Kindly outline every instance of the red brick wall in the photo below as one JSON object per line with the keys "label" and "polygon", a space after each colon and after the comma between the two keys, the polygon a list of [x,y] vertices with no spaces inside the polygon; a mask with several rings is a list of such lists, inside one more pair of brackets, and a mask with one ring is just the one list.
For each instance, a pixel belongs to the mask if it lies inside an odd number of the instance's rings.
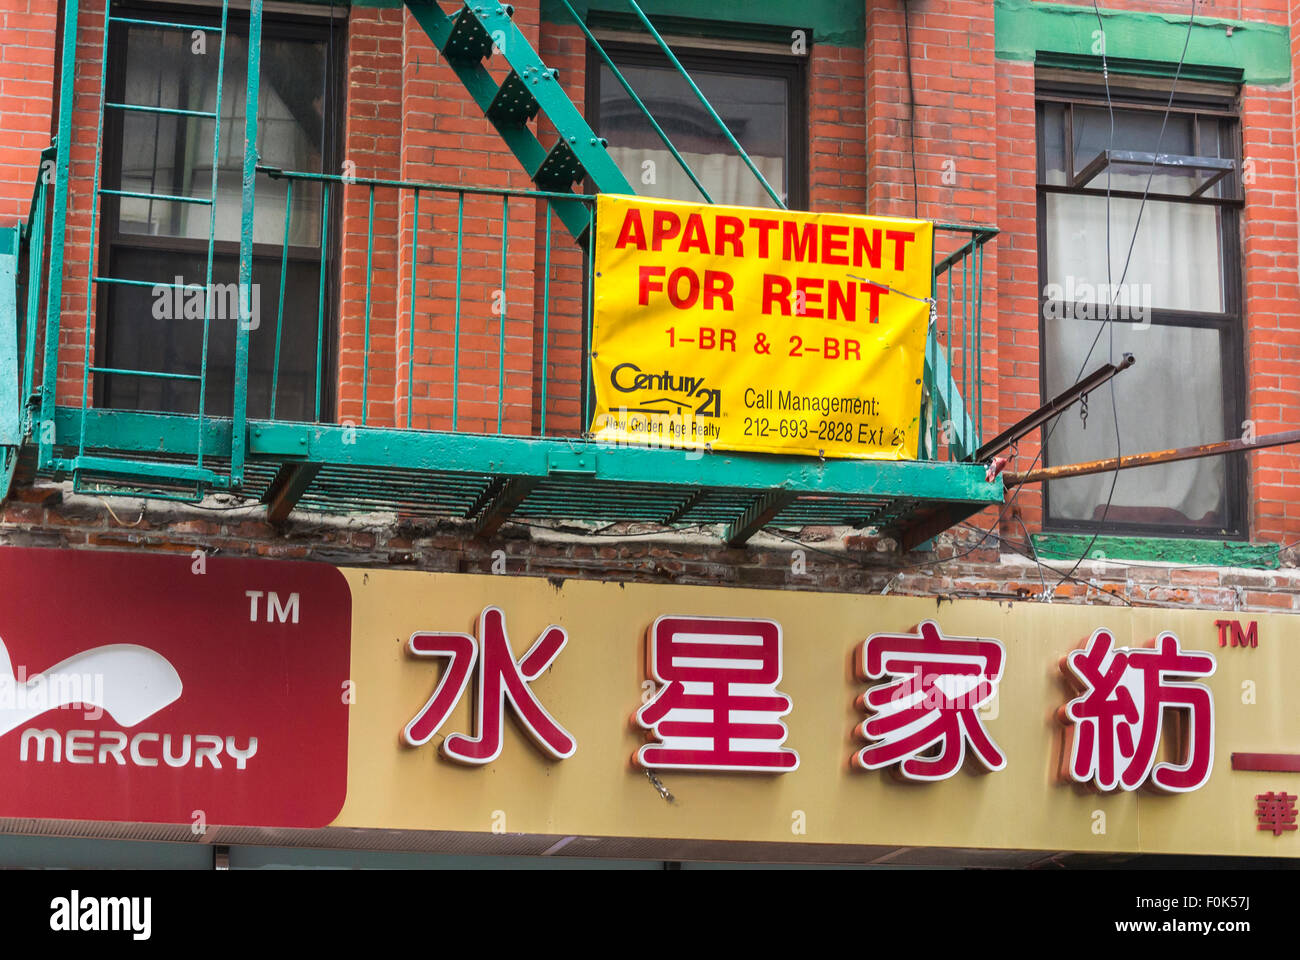
{"label": "red brick wall", "polygon": [[[1253,182],[1247,183],[1243,228],[1244,277],[1247,323],[1248,415],[1260,435],[1300,428],[1300,291],[1298,271],[1296,206],[1297,174],[1295,151],[1296,129],[1293,94],[1290,90],[1248,88],[1242,102],[1244,154],[1253,167]],[[1252,455],[1252,534],[1256,539],[1289,541],[1300,538],[1300,501],[1295,493],[1300,482],[1300,448],[1293,446],[1265,450]]]}
{"label": "red brick wall", "polygon": [[[869,95],[867,118],[869,208],[871,213],[924,218],[953,223],[994,226],[999,222],[997,114],[999,88],[995,86],[993,5],[975,0],[918,0],[909,4],[906,28],[902,3],[872,3],[867,7],[867,72]],[[952,298],[954,375],[959,385],[966,380],[967,412],[977,419],[982,405],[984,435],[996,434],[1000,403],[999,360],[1001,350],[998,272],[1003,241],[985,246],[982,317],[977,345],[975,331],[970,332],[969,373],[960,320],[964,306],[960,283],[955,283]],[[970,237],[957,232],[937,231],[936,253],[944,256]],[[941,282],[940,341],[947,342],[947,280]],[[908,35],[915,106],[909,110]],[[915,193],[913,187],[913,152],[915,156]],[[965,305],[973,317],[975,304]]]}
{"label": "red brick wall", "polygon": [[40,161],[40,153],[51,142],[51,105],[54,87],[54,51],[56,39],[57,7],[55,0],[7,0],[0,12],[0,172],[0,227],[27,219]]}
{"label": "red brick wall", "polygon": [[[337,383],[339,420],[376,425],[392,425],[396,398],[396,335],[399,240],[398,195],[394,189],[374,189],[373,232],[371,228],[371,189],[363,184],[344,185]],[[399,10],[354,8],[350,14],[346,70],[344,167],[348,176],[396,181],[402,174],[403,126],[400,114],[403,71],[403,13]],[[367,269],[369,263],[369,354],[366,349]]]}

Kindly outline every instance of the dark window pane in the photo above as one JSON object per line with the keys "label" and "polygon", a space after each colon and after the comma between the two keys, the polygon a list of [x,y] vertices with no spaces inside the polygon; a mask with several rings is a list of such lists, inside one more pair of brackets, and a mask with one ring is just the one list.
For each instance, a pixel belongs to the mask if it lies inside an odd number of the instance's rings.
{"label": "dark window pane", "polygon": [[[209,272],[208,240],[213,237],[204,412],[228,416],[232,410],[237,311],[237,248],[240,226],[247,55],[246,27],[233,19],[226,42],[221,102],[217,104],[219,33],[214,27],[201,50],[189,32],[125,26],[113,50],[118,92],[111,97],[125,103],[221,115],[220,142],[215,153],[215,205],[132,198],[105,204],[106,275],[165,286],[102,285],[98,364],[107,367],[199,376],[204,364],[204,288]],[[319,184],[296,182],[286,225],[286,182],[259,176],[257,183],[248,401],[249,416],[269,417],[280,303],[280,253],[287,235],[289,242],[275,415],[281,419],[313,419],[316,413],[322,195]],[[293,170],[324,172],[338,138],[329,128],[340,112],[330,105],[329,44],[308,32],[268,25],[262,45],[258,143],[261,163]],[[104,184],[135,192],[201,198],[214,197],[214,121],[209,117],[131,112],[111,113],[106,131],[118,141],[106,144],[106,158],[120,157],[119,167],[106,166]],[[112,407],[192,413],[199,411],[199,383],[185,380],[100,375],[100,402]]]}
{"label": "dark window pane", "polygon": [[[268,37],[263,44],[258,141],[261,163],[286,169],[323,172],[326,45],[321,42]],[[128,112],[124,118],[122,188],[134,192],[205,198],[213,196],[213,121],[208,118]],[[219,41],[214,31],[205,54],[192,53],[190,34],[132,26],[126,44],[125,103],[215,113]],[[238,241],[247,71],[247,40],[234,34],[227,39],[221,110],[221,145],[218,153],[216,239]],[[126,198],[121,202],[120,230],[126,233],[208,240],[211,209],[204,205]],[[254,238],[257,243],[283,243],[286,182],[261,178],[258,183]],[[295,190],[290,239],[293,245],[316,245],[319,240],[320,186],[300,183]]]}
{"label": "dark window pane", "polygon": [[[620,70],[716,202],[773,208],[774,203],[679,74],[670,66],[620,65]],[[692,77],[771,186],[784,199],[788,198],[790,167],[790,119],[791,95],[789,79],[760,71],[723,70],[687,65]],[[609,69],[600,66],[600,126],[615,161],[638,193],[675,199],[699,201],[702,196]]]}
{"label": "dark window pane", "polygon": [[[114,284],[109,295],[110,322],[104,347],[104,366],[197,375],[202,371],[204,310],[201,284],[180,291]],[[276,419],[313,420],[315,407],[316,319],[319,280],[318,263],[292,262],[286,271],[286,311],[281,336]],[[208,333],[207,387],[204,408],[209,415],[229,416],[233,406],[234,351],[236,336],[237,258],[217,257],[214,263],[214,284]],[[279,295],[280,261],[260,258],[254,263],[255,281],[250,304],[248,416],[269,417]],[[107,407],[188,413],[198,412],[199,383],[190,381],[108,375],[103,377]],[[113,276],[161,282],[158,255],[153,251],[120,247],[113,255]],[[204,275],[206,253],[166,256],[177,276],[190,277]]]}
{"label": "dark window pane", "polygon": [[1065,124],[1067,115],[1064,105],[1057,103],[1045,103],[1042,110],[1041,133],[1043,140],[1043,156],[1044,168],[1041,172],[1042,182],[1054,185],[1064,185],[1067,181],[1065,138]]}

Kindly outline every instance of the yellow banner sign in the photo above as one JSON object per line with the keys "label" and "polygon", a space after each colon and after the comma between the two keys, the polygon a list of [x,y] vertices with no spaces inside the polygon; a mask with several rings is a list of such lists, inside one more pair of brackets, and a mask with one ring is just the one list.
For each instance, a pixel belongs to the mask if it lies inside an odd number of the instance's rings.
{"label": "yellow banner sign", "polygon": [[934,233],[930,222],[876,217],[804,213],[604,195],[597,202],[592,368],[596,402],[591,430],[597,440],[613,443],[870,459],[916,458]]}

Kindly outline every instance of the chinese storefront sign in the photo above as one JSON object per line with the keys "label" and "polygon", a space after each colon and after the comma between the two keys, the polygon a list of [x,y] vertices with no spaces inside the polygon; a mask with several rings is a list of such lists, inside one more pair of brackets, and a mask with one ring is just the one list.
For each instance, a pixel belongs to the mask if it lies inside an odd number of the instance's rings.
{"label": "chinese storefront sign", "polygon": [[1300,735],[1291,688],[1300,664],[1300,646],[1267,643],[1293,627],[1281,614],[1253,615],[1262,643],[1240,655],[1218,645],[1223,612],[984,602],[741,589],[370,570],[347,571],[354,612],[352,676],[359,694],[350,712],[351,776],[339,827],[510,833],[565,837],[661,838],[932,847],[1300,856],[1300,831],[1287,830],[1287,798],[1300,792],[1274,769],[1232,769],[1231,756],[1293,754]]}
{"label": "chinese storefront sign", "polygon": [[775,688],[782,676],[781,627],[772,621],[669,616],[656,619],[648,640],[648,670],[661,687],[652,700],[638,711],[635,721],[661,741],[638,749],[636,761],[648,768],[773,772],[792,771],[798,767],[798,753],[782,746],[789,731],[779,719],[791,711],[793,703]]}
{"label": "chinese storefront sign", "polygon": [[597,202],[592,370],[596,401],[591,432],[599,439],[615,443],[877,459],[915,459],[931,286],[933,227],[926,221],[753,209],[601,194]]}
{"label": "chinese storefront sign", "polygon": [[462,696],[477,665],[475,737],[457,733],[444,738],[441,749],[446,758],[474,766],[494,762],[502,751],[505,703],[508,698],[515,714],[538,747],[559,760],[573,755],[577,743],[549,714],[528,685],[553,663],[568,641],[564,630],[553,625],[545,629],[525,655],[516,660],[506,633],[504,613],[494,606],[483,609],[479,621],[478,639],[466,634],[417,633],[410,638],[409,650],[415,657],[447,658],[448,664],[431,698],[404,730],[404,739],[414,747],[428,742],[438,731]]}
{"label": "chinese storefront sign", "polygon": [[[0,548],[0,573],[11,588],[0,603],[0,765],[7,773],[0,817],[207,825],[482,832],[568,837],[664,838],[852,845],[1300,856],[1295,797],[1299,732],[1293,692],[1300,647],[1276,642],[1220,654],[1216,611],[1134,609],[933,599],[346,569],[308,564]],[[1275,613],[1256,616],[1259,637],[1285,636],[1295,622]]]}
{"label": "chinese storefront sign", "polygon": [[[1181,650],[1177,636],[1162,632],[1152,649],[1116,648],[1110,631],[1097,630],[1085,649],[1070,652],[1064,663],[1085,691],[1062,709],[1075,728],[1070,776],[1078,782],[1094,781],[1100,790],[1133,790],[1148,782],[1165,791],[1186,792],[1203,786],[1211,774],[1214,752],[1214,711],[1212,693],[1204,686],[1187,680],[1212,676],[1217,664],[1210,653]],[[1156,763],[1166,711],[1185,711],[1188,715],[1184,729],[1187,756],[1183,764]]]}
{"label": "chinese storefront sign", "polygon": [[987,771],[1003,770],[1007,759],[989,735],[976,711],[992,701],[1003,672],[1005,649],[997,640],[942,636],[936,622],[926,620],[914,634],[875,634],[861,646],[859,673],[863,679],[877,680],[887,676],[892,682],[876,686],[861,698],[861,705],[876,714],[861,725],[863,737],[877,742],[855,754],[854,762],[871,771],[896,764],[903,778],[920,781],[942,780],[952,776],[962,765],[967,744]]}

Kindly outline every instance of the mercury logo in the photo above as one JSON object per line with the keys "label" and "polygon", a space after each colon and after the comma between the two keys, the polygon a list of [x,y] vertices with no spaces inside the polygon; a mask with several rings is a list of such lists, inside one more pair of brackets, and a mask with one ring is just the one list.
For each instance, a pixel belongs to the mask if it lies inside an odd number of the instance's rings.
{"label": "mercury logo", "polygon": [[[106,713],[121,726],[133,728],[179,699],[184,688],[178,673],[166,658],[147,647],[131,644],[106,645],[75,654],[42,673],[21,681],[12,668],[7,649],[0,639],[0,737],[49,710],[80,704],[95,710],[86,714],[91,719]],[[222,752],[235,770],[244,770],[258,749],[257,737],[250,737],[242,749],[231,735],[141,732],[131,736],[121,730],[69,730],[65,735],[55,729],[24,728],[19,735],[19,762],[67,762],[71,764],[103,764],[181,767],[187,766],[223,768]]]}

